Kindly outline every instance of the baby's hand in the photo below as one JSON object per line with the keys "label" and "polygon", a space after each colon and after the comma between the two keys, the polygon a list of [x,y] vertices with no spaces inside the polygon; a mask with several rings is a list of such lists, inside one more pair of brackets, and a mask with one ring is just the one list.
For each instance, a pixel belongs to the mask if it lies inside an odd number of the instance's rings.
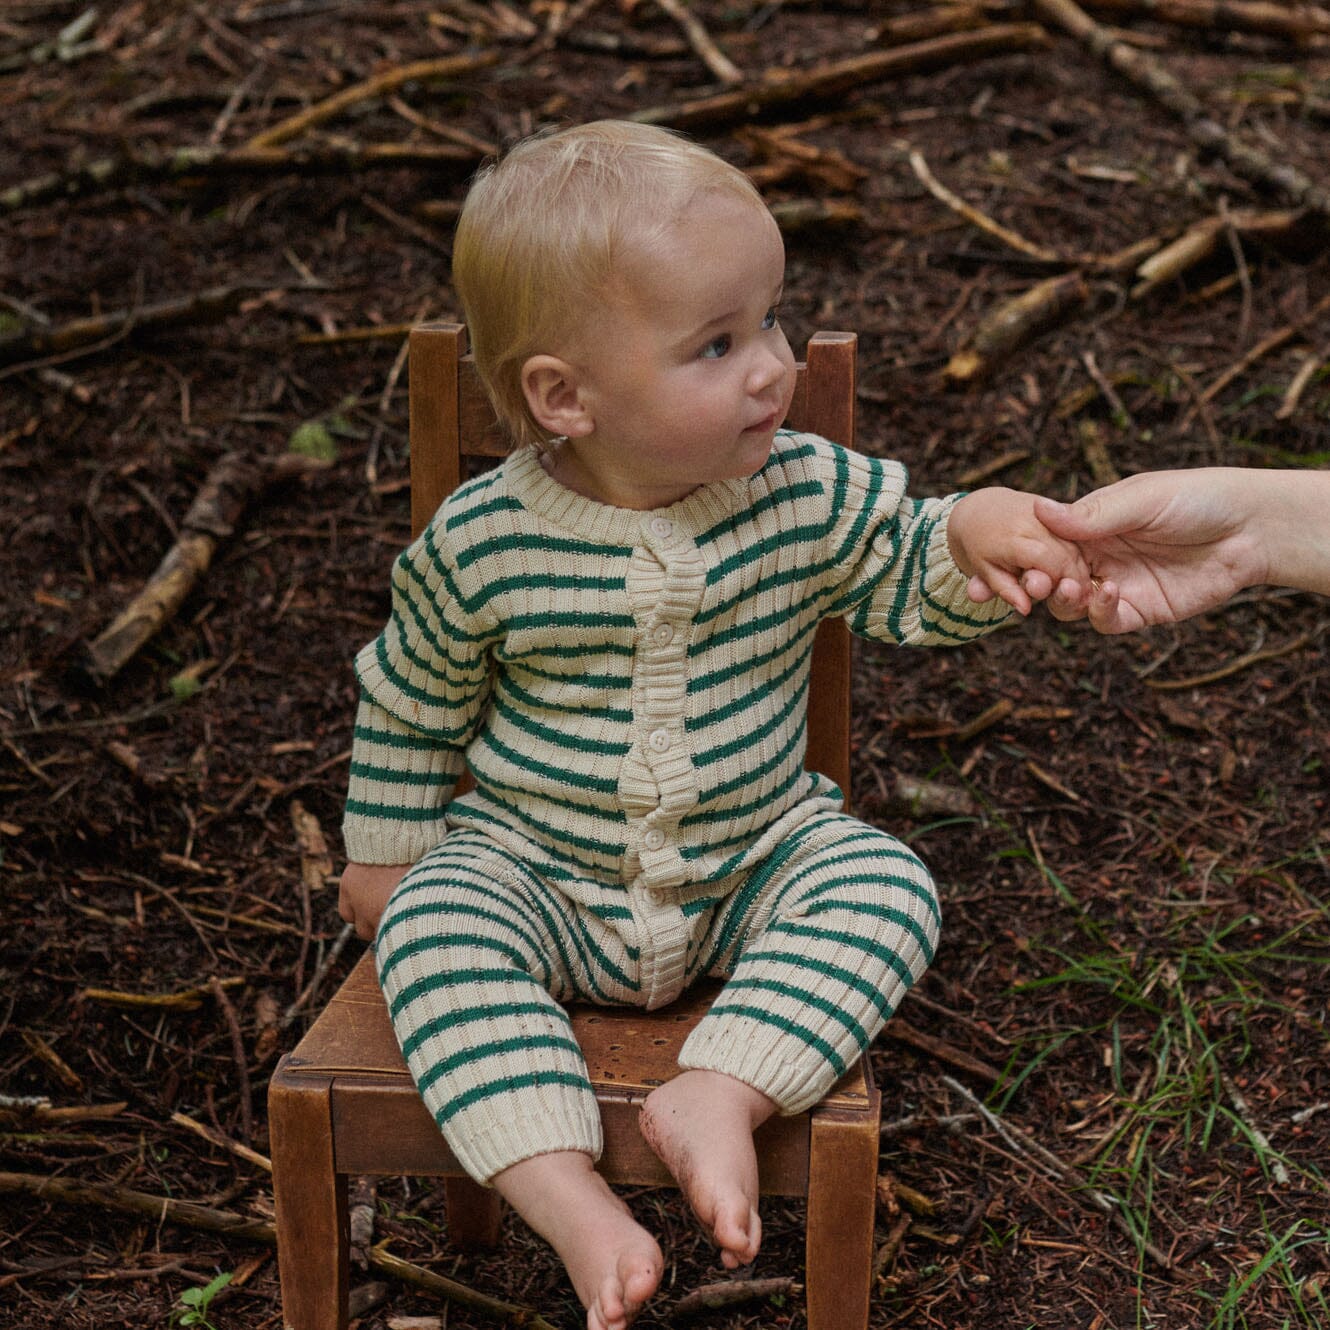
{"label": "baby's hand", "polygon": [[379,920],[391,894],[411,865],[371,865],[349,862],[341,876],[339,892],[339,914],[342,919],[354,925],[357,936],[368,941],[375,937]]}
{"label": "baby's hand", "polygon": [[1093,593],[1090,570],[1077,545],[1054,535],[1035,515],[1033,495],[998,487],[973,491],[958,502],[948,517],[948,542],[959,569],[971,577],[966,594],[978,604],[997,595],[1024,616],[1030,612],[1034,603],[1056,595],[1061,617],[1068,618],[1084,613]]}

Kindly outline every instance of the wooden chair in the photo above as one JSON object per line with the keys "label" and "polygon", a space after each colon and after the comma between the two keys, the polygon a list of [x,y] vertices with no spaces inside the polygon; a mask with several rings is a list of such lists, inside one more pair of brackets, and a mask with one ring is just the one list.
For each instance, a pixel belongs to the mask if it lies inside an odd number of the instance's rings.
{"label": "wooden chair", "polygon": [[[269,1090],[270,1134],[284,1323],[291,1330],[344,1330],[347,1324],[349,1248],[346,1178],[356,1175],[443,1175],[450,1240],[459,1247],[497,1244],[502,1202],[463,1174],[415,1090],[397,1046],[368,950],[293,1052],[280,1061]],[[756,1135],[763,1192],[807,1197],[806,1299],[809,1330],[864,1330],[869,1312],[880,1098],[862,1059],[815,1109],[796,1117],[773,1117]],[[605,1149],[599,1170],[613,1183],[674,1185],[637,1130],[639,1107],[651,1088],[677,1073],[677,1052],[717,991],[703,986],[658,1012],[575,1005],[571,1013],[604,1120]],[[412,526],[418,532],[459,480],[464,455],[501,456],[506,448],[469,357],[461,325],[430,324],[412,331],[409,357]],[[810,694],[808,763],[849,791],[849,634],[837,620],[819,628]],[[818,333],[809,342],[788,422],[854,446],[855,338],[849,333]]]}

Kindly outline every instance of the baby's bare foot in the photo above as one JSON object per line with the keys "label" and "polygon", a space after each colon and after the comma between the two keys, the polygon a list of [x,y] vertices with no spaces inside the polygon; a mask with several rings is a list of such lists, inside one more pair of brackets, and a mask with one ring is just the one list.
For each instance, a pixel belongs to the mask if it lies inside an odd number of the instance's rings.
{"label": "baby's bare foot", "polygon": [[576,1152],[558,1152],[528,1159],[502,1172],[493,1180],[496,1189],[556,1251],[587,1314],[587,1330],[624,1330],[659,1285],[664,1262],[658,1245],[594,1169],[590,1157]]}
{"label": "baby's bare foot", "polygon": [[752,1261],[758,1253],[762,1229],[758,1213],[758,1172],[752,1132],[775,1111],[775,1103],[752,1087],[720,1072],[690,1069],[653,1091],[644,1103],[640,1125],[643,1136],[679,1183],[697,1216],[721,1248],[723,1264],[731,1270]]}

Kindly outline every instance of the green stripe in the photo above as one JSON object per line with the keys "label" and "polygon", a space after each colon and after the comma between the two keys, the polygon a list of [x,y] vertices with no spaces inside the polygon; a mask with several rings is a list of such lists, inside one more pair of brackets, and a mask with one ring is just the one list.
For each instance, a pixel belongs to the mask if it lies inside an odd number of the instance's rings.
{"label": "green stripe", "polygon": [[504,1040],[462,1051],[432,1064],[421,1076],[416,1083],[418,1091],[423,1095],[442,1077],[466,1067],[513,1052],[521,1052],[533,1058],[536,1052],[542,1050],[571,1053],[582,1063],[581,1050],[573,1039],[549,1035],[539,1035]]}
{"label": "green stripe", "polygon": [[426,806],[415,806],[347,798],[344,807],[346,814],[384,820],[396,820],[415,823],[421,823],[442,819],[445,806],[444,801]]}
{"label": "green stripe", "polygon": [[378,783],[388,782],[399,785],[434,788],[451,788],[456,782],[456,774],[445,771],[424,771],[406,770],[363,762],[353,761],[349,767],[349,776]]}
{"label": "green stripe", "polygon": [[[627,754],[631,746],[628,742],[597,741],[583,736],[569,736],[566,732],[547,726],[501,702],[496,700],[493,713],[512,726],[542,743],[580,755],[589,753],[620,759]],[[588,719],[594,719],[595,713],[588,713]],[[581,784],[581,780],[573,780],[573,784]]]}
{"label": "green stripe", "polygon": [[[810,971],[841,984],[859,994],[875,1007],[884,1020],[890,1017],[894,1009],[877,986],[855,972],[833,963],[820,960],[801,952],[793,956],[787,951],[746,950],[736,970],[736,980],[750,967],[779,964],[792,967],[800,971]],[[892,968],[908,983],[913,983],[913,976],[903,961],[893,953]]]}
{"label": "green stripe", "polygon": [[591,1086],[585,1077],[561,1072],[533,1072],[525,1075],[504,1078],[473,1089],[460,1096],[441,1108],[436,1114],[436,1121],[441,1127],[459,1113],[477,1103],[499,1095],[539,1086],[559,1085],[583,1089],[591,1095]]}
{"label": "green stripe", "polygon": [[821,1054],[838,1075],[842,1075],[849,1065],[823,1037],[809,1027],[756,1006],[727,1000],[728,986],[718,997],[706,1019],[710,1019],[720,1015],[746,1017],[756,1022],[776,1029],[797,1039],[807,1047]]}
{"label": "green stripe", "polygon": [[416,1028],[401,1045],[403,1056],[408,1059],[425,1040],[433,1038],[446,1031],[479,1021],[531,1015],[558,1019],[559,1013],[552,1000],[545,1001],[490,1003],[477,1006],[465,1007],[445,1013]]}
{"label": "green stripe", "polygon": [[[542,554],[586,557],[601,562],[611,559],[627,560],[633,553],[633,546],[610,545],[540,533],[509,531],[502,535],[480,540],[457,551],[457,566],[463,568],[485,559],[504,556],[513,551],[536,551]],[[601,579],[607,587],[624,590],[626,586],[625,578],[621,576],[617,578]]]}
{"label": "green stripe", "polygon": [[[594,716],[610,723],[625,725],[631,724],[633,717],[631,709],[589,706],[585,703],[572,702],[566,703],[556,701],[548,697],[538,697],[516,683],[510,672],[504,672],[497,681],[497,693],[500,698],[508,697],[528,707],[534,712],[547,712],[588,717]],[[585,681],[578,679],[569,679],[569,683],[585,687]],[[625,680],[625,690],[631,689],[631,681]],[[504,708],[511,710],[507,703]]]}
{"label": "green stripe", "polygon": [[[811,990],[778,980],[759,977],[740,977],[736,976],[725,985],[725,993],[730,994],[739,991],[754,991],[767,992],[795,1001],[803,1007],[821,1012],[843,1027],[862,1053],[870,1041],[869,1032],[842,1007]],[[798,960],[791,958],[789,967],[797,970],[802,968]]]}

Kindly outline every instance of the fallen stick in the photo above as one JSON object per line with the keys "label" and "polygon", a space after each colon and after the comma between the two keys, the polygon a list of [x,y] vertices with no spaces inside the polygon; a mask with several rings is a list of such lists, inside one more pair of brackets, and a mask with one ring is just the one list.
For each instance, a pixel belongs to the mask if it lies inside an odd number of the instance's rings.
{"label": "fallen stick", "polygon": [[1304,392],[1322,365],[1330,360],[1330,343],[1308,353],[1287,387],[1282,401],[1274,416],[1277,421],[1287,420],[1295,414]]}
{"label": "fallen stick", "polygon": [[1016,1154],[1035,1168],[1046,1179],[1064,1187],[1063,1193],[1092,1210],[1107,1217],[1165,1271],[1172,1269],[1172,1263],[1167,1253],[1135,1230],[1123,1216],[1117,1203],[1105,1193],[1090,1188],[1076,1171],[1032,1138],[1019,1134],[1007,1125],[963,1085],[950,1076],[942,1075],[943,1082],[962,1097]]}
{"label": "fallen stick", "polygon": [[973,32],[960,32],[798,71],[770,76],[764,81],[715,96],[645,109],[628,117],[639,122],[688,129],[752,117],[759,113],[811,99],[830,99],[873,82],[936,69],[967,61],[981,60],[997,54],[1044,48],[1050,44],[1046,31],[1038,24],[994,24]]}
{"label": "fallen stick", "polygon": [[275,147],[296,137],[313,127],[327,122],[352,106],[397,90],[408,82],[452,78],[476,72],[498,63],[503,52],[492,50],[468,55],[426,59],[395,67],[322,100],[251,138],[244,147],[250,149]]}
{"label": "fallen stick", "polygon": [[760,1279],[722,1281],[701,1286],[679,1300],[670,1311],[671,1320],[684,1320],[707,1312],[726,1309],[778,1296],[787,1296],[795,1292],[798,1286],[792,1277],[773,1277]]}
{"label": "fallen stick", "polygon": [[1300,43],[1318,34],[1330,34],[1330,11],[1311,5],[1278,3],[1268,3],[1263,0],[1089,0],[1087,8],[1096,12],[1140,17],[1175,26],[1203,29],[1207,31],[1231,31],[1284,37]]}
{"label": "fallen stick", "polygon": [[975,226],[1018,252],[1045,262],[1063,262],[1061,255],[1043,246],[1037,245],[998,223],[960,198],[936,179],[922,154],[913,148],[909,155],[910,164],[916,176],[928,191],[946,206]]}
{"label": "fallen stick", "polygon": [[1325,626],[1325,622],[1316,630],[1304,633],[1279,646],[1254,650],[1232,660],[1225,665],[1205,673],[1178,680],[1156,680],[1150,677],[1145,680],[1146,686],[1157,691],[1180,691],[1220,681],[1243,671],[1254,665],[1291,654],[1311,644]]}
{"label": "fallen stick", "polygon": [[340,143],[286,148],[271,146],[217,147],[139,148],[96,160],[70,170],[45,174],[0,191],[0,214],[57,200],[66,201],[130,185],[141,185],[177,180],[226,178],[231,176],[314,175],[340,174],[377,168],[438,170],[447,167],[467,168],[483,155],[465,144]]}
{"label": "fallen stick", "polygon": [[817,229],[854,227],[863,223],[865,214],[862,206],[850,201],[816,198],[776,200],[768,207],[782,234],[791,235]]}
{"label": "fallen stick", "polygon": [[[89,986],[78,993],[78,998],[126,1008],[161,1008],[188,1011],[196,1010],[203,1005],[204,1000],[214,996],[214,989],[210,986],[191,988],[168,994],[140,994]],[[234,977],[216,982],[223,989],[243,985],[245,981],[242,977]]]}
{"label": "fallen stick", "polygon": [[[63,1177],[0,1171],[0,1194],[23,1193],[44,1200],[145,1217],[156,1223],[169,1222],[200,1231],[257,1242],[269,1247],[276,1247],[276,1232],[274,1224],[191,1202],[151,1194],[109,1184],[79,1182]],[[371,1267],[489,1317],[531,1330],[556,1330],[550,1323],[529,1308],[491,1298],[455,1281],[439,1275],[375,1248],[368,1254]]]}
{"label": "fallen stick", "polygon": [[944,377],[954,383],[967,383],[985,378],[1019,349],[1085,308],[1091,300],[1090,290],[1079,270],[1047,279],[999,306],[986,315],[972,333],[966,346],[953,355],[943,371]]}
{"label": "fallen stick", "polygon": [[112,1120],[122,1114],[128,1107],[128,1101],[80,1106],[53,1107],[45,1097],[14,1097],[0,1095],[0,1119],[7,1121],[15,1120],[34,1125],[55,1125]]}
{"label": "fallen stick", "polygon": [[1251,182],[1276,192],[1296,206],[1330,215],[1330,194],[1293,165],[1272,160],[1265,152],[1235,139],[1206,110],[1203,104],[1154,58],[1126,44],[1109,29],[1094,21],[1072,0],[1033,0],[1035,10],[1081,42],[1089,51],[1150,96],[1182,122],[1190,138],[1202,149],[1219,155],[1239,175]]}
{"label": "fallen stick", "polygon": [[214,1145],[250,1162],[268,1173],[272,1171],[271,1161],[268,1157],[237,1141],[233,1140],[212,1128],[181,1112],[172,1112],[171,1121]]}
{"label": "fallen stick", "polygon": [[654,0],[660,9],[678,24],[692,49],[707,68],[719,81],[728,86],[734,86],[745,82],[745,75],[718,47],[703,24],[682,0]]}
{"label": "fallen stick", "polygon": [[1140,264],[1136,271],[1138,281],[1130,293],[1130,299],[1136,301],[1215,255],[1226,242],[1230,230],[1242,239],[1268,244],[1283,242],[1298,246],[1309,214],[1300,210],[1256,211],[1240,210],[1226,214],[1207,217],[1192,225],[1179,237],[1161,248]]}
{"label": "fallen stick", "polygon": [[916,13],[899,14],[865,32],[865,40],[874,44],[897,45],[924,40],[951,32],[972,30],[985,26],[987,22],[981,3],[949,3]]}
{"label": "fallen stick", "polygon": [[100,683],[110,679],[169,621],[207,568],[220,541],[229,536],[247,504],[270,482],[327,468],[327,461],[288,453],[267,462],[235,452],[224,454],[210,471],[181,523],[179,537],[137,596],[87,647],[87,671]]}
{"label": "fallen stick", "polygon": [[74,320],[58,326],[31,327],[0,336],[0,365],[12,365],[23,360],[35,360],[94,346],[109,339],[118,340],[135,332],[154,332],[169,328],[210,322],[226,318],[238,308],[242,293],[239,287],[226,286],[207,289],[187,296]]}
{"label": "fallen stick", "polygon": [[[1201,394],[1201,402],[1208,403],[1254,364],[1298,335],[1309,325],[1330,309],[1330,295],[1327,295],[1297,320],[1269,335],[1249,351],[1235,364],[1218,376]],[[1190,422],[1191,412],[1184,422],[1184,426]]]}
{"label": "fallen stick", "polygon": [[936,1059],[975,1076],[991,1085],[997,1084],[1002,1078],[1001,1071],[942,1040],[918,1030],[897,1015],[887,1022],[883,1032],[889,1038],[926,1053]]}

